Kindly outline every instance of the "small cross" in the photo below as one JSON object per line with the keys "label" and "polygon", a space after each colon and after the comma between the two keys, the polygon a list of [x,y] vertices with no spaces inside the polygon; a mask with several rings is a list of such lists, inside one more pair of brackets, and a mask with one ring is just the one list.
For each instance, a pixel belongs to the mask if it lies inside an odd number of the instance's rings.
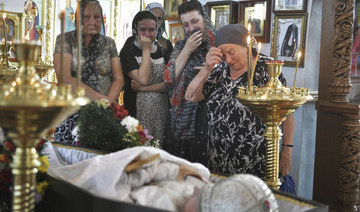
{"label": "small cross", "polygon": [[4,11],[4,7],[5,5],[6,4],[2,3],[0,5],[1,6],[3,11]]}

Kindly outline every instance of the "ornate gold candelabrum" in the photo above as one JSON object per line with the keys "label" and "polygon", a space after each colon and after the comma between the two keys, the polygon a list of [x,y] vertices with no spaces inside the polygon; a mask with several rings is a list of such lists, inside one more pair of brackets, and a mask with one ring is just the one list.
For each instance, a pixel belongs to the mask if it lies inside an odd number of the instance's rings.
{"label": "ornate gold candelabrum", "polygon": [[281,184],[279,180],[279,140],[282,135],[279,126],[285,120],[287,116],[293,113],[296,109],[307,101],[312,99],[307,88],[287,87],[282,85],[278,78],[281,73],[283,62],[281,61],[266,61],[267,70],[270,76],[268,83],[262,87],[239,87],[239,92],[237,96],[241,103],[246,106],[266,124],[267,128],[265,133],[266,145],[266,167],[265,173],[266,175],[264,180],[270,188],[278,190]]}
{"label": "ornate gold candelabrum", "polygon": [[[50,71],[51,70],[53,69],[53,65],[50,63],[42,60],[42,57],[43,53],[41,47],[40,50],[40,55],[36,64],[35,65],[36,72],[39,76],[39,77],[43,79],[46,75],[47,76]],[[37,32],[39,36],[39,42],[42,42],[43,30],[44,32],[45,26],[39,25],[37,25],[36,28]]]}
{"label": "ornate gold candelabrum", "polygon": [[[0,85],[0,126],[6,129],[10,138],[12,138],[17,147],[11,165],[14,176],[13,205],[13,211],[34,211],[35,177],[39,163],[37,153],[34,147],[46,133],[50,127],[59,123],[72,113],[76,111],[79,107],[88,103],[88,99],[81,95],[74,96],[71,92],[71,87],[67,86],[62,87],[58,91],[47,84],[40,81],[35,71],[34,64],[38,57],[40,45],[37,41],[15,41],[16,56],[21,65],[16,79],[8,84]],[[77,92],[79,94],[85,92]]]}

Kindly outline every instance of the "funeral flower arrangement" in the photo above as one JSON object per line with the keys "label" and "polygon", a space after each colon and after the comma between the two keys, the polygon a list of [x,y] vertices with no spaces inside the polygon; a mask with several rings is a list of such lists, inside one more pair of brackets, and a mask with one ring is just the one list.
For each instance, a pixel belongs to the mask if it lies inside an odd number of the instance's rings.
{"label": "funeral flower arrangement", "polygon": [[[13,159],[13,156],[17,147],[14,144],[11,139],[6,139],[0,145],[0,205],[0,211],[10,211],[11,209],[12,198],[13,184],[13,176],[10,165]],[[43,195],[48,184],[45,180],[45,174],[47,173],[49,166],[48,157],[41,152],[44,148],[46,140],[42,138],[38,144],[37,144],[35,148],[38,153],[39,157],[40,166],[38,168],[38,172],[36,176],[36,183],[37,181],[35,201],[36,202],[40,201]]]}
{"label": "funeral flower arrangement", "polygon": [[156,142],[152,141],[152,136],[140,125],[138,120],[130,116],[127,110],[121,105],[110,103],[107,100],[103,99],[91,103],[85,106],[79,111],[78,124],[73,133],[77,138],[77,144],[80,146],[87,147],[110,152],[121,150],[125,148],[143,145],[157,146]]}

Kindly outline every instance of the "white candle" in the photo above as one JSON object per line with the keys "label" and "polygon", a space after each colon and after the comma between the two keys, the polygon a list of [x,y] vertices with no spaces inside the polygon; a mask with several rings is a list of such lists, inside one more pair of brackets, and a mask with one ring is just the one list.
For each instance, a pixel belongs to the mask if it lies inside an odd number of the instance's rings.
{"label": "white candle", "polygon": [[259,56],[260,51],[262,46],[261,43],[262,42],[259,42],[257,52],[258,50],[257,54],[253,67],[253,69],[251,73],[251,78],[250,83],[252,86],[254,74],[256,66]]}
{"label": "white candle", "polygon": [[251,59],[252,55],[251,50],[251,41],[250,34],[247,38],[247,54],[248,70],[248,85],[249,93],[251,88],[251,82],[250,84],[251,78]]}
{"label": "white candle", "polygon": [[63,11],[60,13],[61,27],[61,35],[62,37],[60,45],[61,45],[61,50],[60,48],[61,53],[60,62],[61,84],[64,84],[65,80],[64,71],[64,50],[65,30],[65,11]]}
{"label": "white candle", "polygon": [[9,66],[8,61],[8,57],[7,52],[8,54],[7,42],[7,38],[6,23],[6,13],[4,13],[3,16],[3,22],[4,30],[5,46],[5,54],[7,69]]}
{"label": "white candle", "polygon": [[78,0],[77,3],[78,10],[77,15],[77,38],[78,52],[78,56],[77,61],[78,59],[77,74],[77,87],[80,87],[81,79],[81,66],[82,48],[82,29],[80,9],[80,0]]}
{"label": "white candle", "polygon": [[301,51],[299,51],[297,57],[297,59],[296,70],[294,79],[293,86],[295,88],[296,79],[297,75],[298,67],[301,55]]}

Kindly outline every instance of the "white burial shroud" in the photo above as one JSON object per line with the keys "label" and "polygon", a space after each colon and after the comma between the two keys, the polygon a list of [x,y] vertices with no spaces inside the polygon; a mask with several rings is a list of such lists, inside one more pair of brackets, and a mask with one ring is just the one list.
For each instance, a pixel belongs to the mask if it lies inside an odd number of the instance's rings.
{"label": "white burial shroud", "polygon": [[48,155],[50,166],[48,173],[53,177],[64,180],[71,183],[92,193],[97,196],[114,200],[129,201],[129,195],[132,188],[128,185],[120,183],[120,180],[126,166],[138,156],[143,159],[158,153],[160,154],[160,158],[153,162],[145,166],[169,162],[190,167],[198,171],[198,172],[204,181],[208,181],[210,177],[210,173],[208,169],[201,164],[197,163],[192,163],[188,161],[170,154],[163,150],[151,147],[144,147],[144,146],[125,149],[117,152],[104,155],[97,155],[93,153],[83,152],[75,149],[61,148],[54,146],[48,141],[44,153]]}

